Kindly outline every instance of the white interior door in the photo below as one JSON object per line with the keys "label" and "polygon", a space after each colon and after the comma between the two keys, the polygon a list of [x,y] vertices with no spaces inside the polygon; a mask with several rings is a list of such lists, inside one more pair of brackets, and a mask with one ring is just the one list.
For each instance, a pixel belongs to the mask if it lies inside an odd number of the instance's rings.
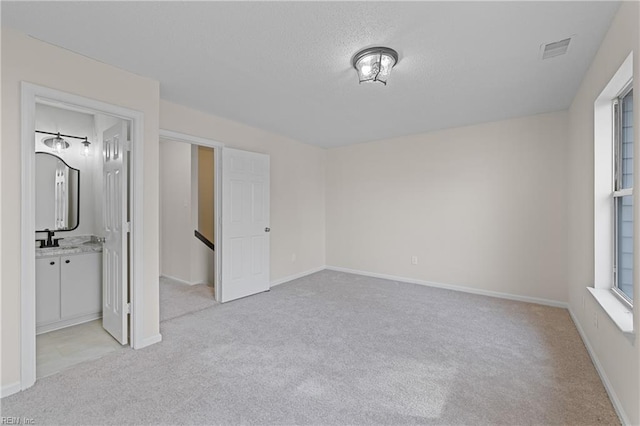
{"label": "white interior door", "polygon": [[127,164],[126,159],[127,153],[127,130],[125,122],[121,122],[103,132],[103,209],[104,213],[103,228],[103,235],[105,239],[103,251],[103,327],[117,340],[123,345],[128,343],[128,249],[126,235],[128,230],[127,217]]}
{"label": "white interior door", "polygon": [[269,276],[269,230],[269,195],[270,175],[269,156],[267,155],[227,148],[222,148],[222,159],[222,273],[220,301],[225,302],[269,290],[270,285]]}

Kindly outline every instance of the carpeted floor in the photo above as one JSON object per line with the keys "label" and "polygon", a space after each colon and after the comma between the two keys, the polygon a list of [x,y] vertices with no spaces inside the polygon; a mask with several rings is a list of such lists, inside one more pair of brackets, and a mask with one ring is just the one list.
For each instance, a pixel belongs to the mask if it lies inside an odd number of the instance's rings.
{"label": "carpeted floor", "polygon": [[160,277],[160,289],[159,293],[160,297],[160,321],[166,321],[196,311],[210,307],[216,304],[213,293],[213,287],[204,284],[188,285],[166,277]]}
{"label": "carpeted floor", "polygon": [[277,287],[266,293],[201,310],[160,323],[164,341],[139,351],[123,350],[37,382],[33,388],[2,400],[2,415],[32,417],[37,424],[444,424],[608,424],[619,423],[605,390],[566,310],[329,271],[323,271]]}

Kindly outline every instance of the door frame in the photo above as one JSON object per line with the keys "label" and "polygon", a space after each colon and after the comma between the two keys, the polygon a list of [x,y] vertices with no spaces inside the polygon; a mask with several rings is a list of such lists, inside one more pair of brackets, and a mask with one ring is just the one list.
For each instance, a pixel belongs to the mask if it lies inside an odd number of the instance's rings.
{"label": "door frame", "polygon": [[130,181],[128,201],[131,209],[130,290],[131,315],[130,320],[130,342],[132,348],[137,349],[146,346],[143,336],[144,288],[143,253],[143,166],[144,116],[142,112],[22,81],[21,86],[21,207],[22,214],[21,225],[21,370],[20,388],[24,390],[32,386],[36,380],[36,312],[35,305],[36,297],[35,274],[35,153],[33,135],[35,131],[35,111],[36,103],[42,102],[65,109],[106,114],[131,122]]}
{"label": "door frame", "polygon": [[214,213],[215,217],[214,226],[214,243],[215,247],[214,254],[214,288],[215,300],[219,302],[221,293],[221,271],[222,261],[221,239],[222,219],[221,215],[222,195],[222,159],[224,144],[220,142],[183,133],[164,129],[159,129],[159,138],[173,141],[187,143],[191,145],[195,145],[202,146],[214,149]]}

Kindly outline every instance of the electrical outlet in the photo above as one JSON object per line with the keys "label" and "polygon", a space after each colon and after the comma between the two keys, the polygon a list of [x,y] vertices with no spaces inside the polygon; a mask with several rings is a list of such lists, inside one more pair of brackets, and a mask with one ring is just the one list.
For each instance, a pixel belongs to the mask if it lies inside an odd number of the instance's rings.
{"label": "electrical outlet", "polygon": [[418,263],[418,257],[416,256],[412,256],[411,261],[412,265],[417,265]]}

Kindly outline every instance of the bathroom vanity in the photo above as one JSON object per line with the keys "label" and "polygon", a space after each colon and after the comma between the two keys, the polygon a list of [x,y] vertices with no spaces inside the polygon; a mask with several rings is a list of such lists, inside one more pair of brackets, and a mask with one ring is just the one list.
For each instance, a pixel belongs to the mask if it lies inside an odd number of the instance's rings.
{"label": "bathroom vanity", "polygon": [[36,249],[36,333],[38,334],[78,324],[99,318],[102,314],[102,244],[93,240],[89,239],[82,242],[69,242],[61,247],[45,248]]}
{"label": "bathroom vanity", "polygon": [[[62,157],[49,152],[36,152],[36,243],[36,301],[36,334],[39,334],[101,318],[102,314],[102,239],[92,235],[70,235],[66,232],[79,233],[81,207],[85,207],[82,214],[87,218],[86,222],[91,223],[93,217],[91,204],[81,204],[80,189],[80,170],[69,166]],[[84,227],[94,234],[101,230]],[[91,185],[91,174],[87,179]]]}

